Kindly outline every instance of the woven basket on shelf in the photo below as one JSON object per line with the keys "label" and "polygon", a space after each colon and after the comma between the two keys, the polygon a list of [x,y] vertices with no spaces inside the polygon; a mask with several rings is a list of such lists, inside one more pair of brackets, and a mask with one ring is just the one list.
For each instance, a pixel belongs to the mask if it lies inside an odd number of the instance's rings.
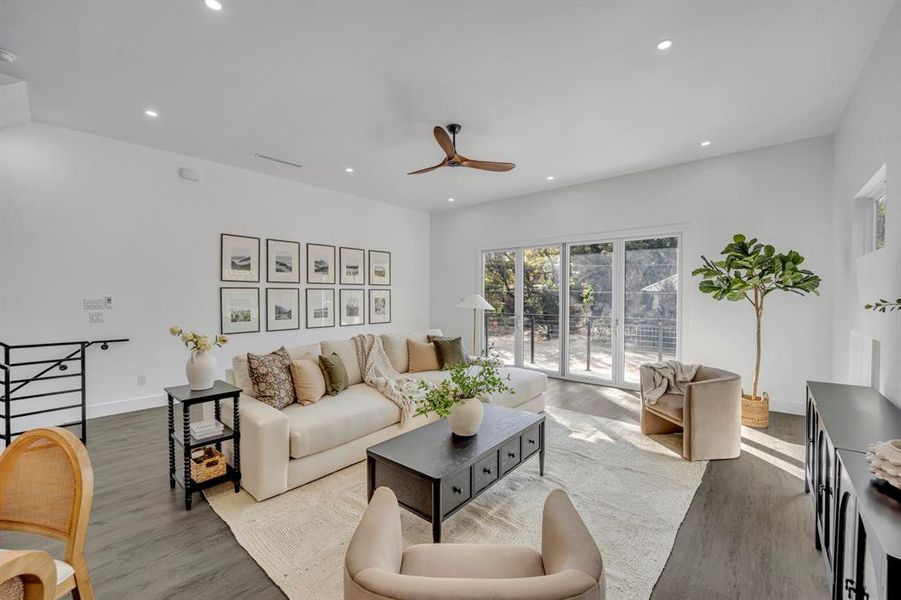
{"label": "woven basket on shelf", "polygon": [[226,473],[226,460],[222,453],[211,447],[204,447],[204,448],[193,450],[191,458],[191,476],[194,481],[198,483],[204,482],[223,475]]}
{"label": "woven basket on shelf", "polygon": [[741,424],[747,426],[757,428],[764,428],[768,427],[769,421],[769,399],[768,395],[765,391],[762,396],[754,398],[749,394],[742,394],[742,403]]}

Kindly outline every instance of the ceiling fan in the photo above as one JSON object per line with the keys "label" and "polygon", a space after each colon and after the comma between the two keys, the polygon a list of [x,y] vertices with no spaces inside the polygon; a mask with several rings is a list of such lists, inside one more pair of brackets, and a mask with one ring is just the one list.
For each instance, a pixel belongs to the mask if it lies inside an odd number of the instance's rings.
{"label": "ceiling fan", "polygon": [[455,143],[457,134],[462,130],[461,124],[447,124],[447,131],[440,126],[434,127],[433,132],[437,142],[446,154],[446,158],[436,165],[408,173],[409,174],[422,174],[443,167],[466,167],[497,172],[510,171],[515,167],[515,163],[485,161],[469,159],[457,152]]}

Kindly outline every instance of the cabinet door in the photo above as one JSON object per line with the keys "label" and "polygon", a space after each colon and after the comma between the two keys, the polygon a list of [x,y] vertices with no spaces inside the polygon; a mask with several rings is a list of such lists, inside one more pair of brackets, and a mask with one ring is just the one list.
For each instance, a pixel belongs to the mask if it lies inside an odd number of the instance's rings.
{"label": "cabinet door", "polygon": [[808,389],[807,395],[806,412],[805,451],[805,491],[808,492],[815,487],[814,480],[814,469],[816,449],[817,415],[815,406],[812,395]]}
{"label": "cabinet door", "polygon": [[856,587],[857,571],[856,553],[857,543],[857,525],[858,521],[856,499],[850,480],[844,472],[839,461],[837,467],[838,473],[836,493],[837,503],[835,529],[833,600],[840,600],[854,597],[853,591]]}

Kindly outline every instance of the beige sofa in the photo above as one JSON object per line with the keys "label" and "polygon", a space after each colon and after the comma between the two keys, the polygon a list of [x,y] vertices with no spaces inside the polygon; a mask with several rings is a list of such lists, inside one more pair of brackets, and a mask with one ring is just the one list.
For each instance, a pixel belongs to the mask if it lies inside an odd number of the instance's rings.
{"label": "beige sofa", "polygon": [[605,573],[601,555],[590,533],[566,494],[561,490],[552,491],[545,503],[542,519],[541,553],[524,546],[489,544],[418,544],[404,550],[399,507],[395,495],[389,488],[377,489],[348,547],[345,560],[344,583],[344,600],[574,600],[603,600],[605,596]]}
{"label": "beige sofa", "polygon": [[[255,399],[245,355],[234,356],[232,368],[226,371],[226,379],[243,390],[240,401],[240,415],[242,487],[258,500],[267,499],[363,460],[368,447],[433,420],[419,415],[401,424],[401,410],[391,401],[363,382],[352,339],[322,341],[316,344],[286,348],[293,359],[335,352],[340,355],[348,371],[349,388],[335,396],[325,396],[317,403],[306,406],[295,403],[282,410],[275,409]],[[537,372],[505,367],[502,372],[510,375],[510,385],[515,392],[489,396],[484,401],[540,413],[545,408],[543,393],[548,385],[546,375]],[[393,366],[401,373],[408,373],[407,337],[425,342],[428,335],[441,335],[440,329],[414,334],[387,334],[380,336]],[[427,371],[412,375],[435,382],[447,377],[447,371]],[[223,401],[222,422],[232,427],[231,401]],[[205,406],[206,417],[211,416],[211,407]]]}

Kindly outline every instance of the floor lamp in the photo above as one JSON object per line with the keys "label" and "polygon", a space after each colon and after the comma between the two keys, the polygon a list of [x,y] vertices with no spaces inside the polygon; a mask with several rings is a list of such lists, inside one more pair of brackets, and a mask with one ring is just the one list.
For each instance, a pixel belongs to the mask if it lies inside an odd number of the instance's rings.
{"label": "floor lamp", "polygon": [[480,294],[473,294],[465,298],[455,306],[458,308],[469,309],[473,309],[473,326],[472,349],[473,355],[478,355],[477,346],[477,319],[479,310],[495,310],[493,306],[488,303]]}

